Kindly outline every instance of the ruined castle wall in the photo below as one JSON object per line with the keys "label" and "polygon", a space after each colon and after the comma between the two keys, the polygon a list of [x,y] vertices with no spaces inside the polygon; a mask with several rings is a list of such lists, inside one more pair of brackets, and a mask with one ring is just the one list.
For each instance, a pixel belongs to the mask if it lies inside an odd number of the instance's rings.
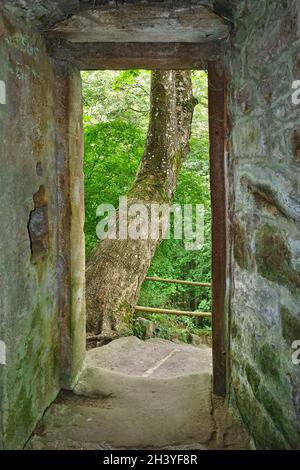
{"label": "ruined castle wall", "polygon": [[231,249],[231,277],[229,325],[230,372],[230,395],[252,435],[256,447],[265,449],[300,448],[300,364],[293,364],[293,342],[300,339],[300,107],[292,103],[292,82],[300,78],[300,3],[296,0],[252,0],[236,2],[238,6],[235,12],[235,31],[233,37],[233,48],[230,53],[229,90],[229,103],[231,130],[228,160],[229,182]]}
{"label": "ruined castle wall", "polygon": [[[0,448],[20,448],[25,443],[41,415],[58,393],[62,376],[65,385],[71,386],[76,375],[70,357],[75,354],[77,371],[81,368],[82,350],[76,355],[73,335],[78,336],[76,321],[82,312],[82,279],[71,272],[71,264],[77,263],[76,269],[82,269],[78,263],[80,252],[70,255],[70,226],[78,238],[82,233],[82,220],[77,221],[76,231],[70,215],[72,204],[75,213],[82,205],[81,168],[60,165],[62,160],[67,161],[71,148],[73,157],[77,157],[76,141],[80,149],[80,122],[81,112],[79,94],[74,123],[71,118],[64,133],[59,134],[56,129],[68,116],[68,106],[72,106],[72,97],[67,96],[65,112],[60,115],[57,111],[62,104],[57,101],[55,68],[47,56],[43,39],[30,28],[15,22],[0,13],[0,176],[1,226],[0,249],[0,344],[6,351],[0,362],[0,404],[1,411]],[[65,344],[63,354],[61,346],[61,324],[65,325]],[[71,87],[79,89],[78,75],[70,79]],[[67,307],[77,301],[74,320]],[[69,357],[68,369],[63,370],[62,354]],[[84,335],[74,341],[83,346]],[[71,173],[75,186],[66,178]],[[84,332],[84,320],[80,319],[82,330]],[[68,318],[63,318],[63,307]],[[72,283],[74,294],[69,292]],[[62,199],[66,201],[62,210]],[[67,223],[62,222],[69,215]]]}

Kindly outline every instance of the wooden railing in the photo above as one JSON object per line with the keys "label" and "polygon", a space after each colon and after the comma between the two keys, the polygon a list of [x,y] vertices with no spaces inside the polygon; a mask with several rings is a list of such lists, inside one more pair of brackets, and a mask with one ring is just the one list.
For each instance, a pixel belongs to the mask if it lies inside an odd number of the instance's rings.
{"label": "wooden railing", "polygon": [[[206,317],[211,317],[211,312],[185,311],[169,309],[164,309],[153,307],[139,306],[135,306],[135,312],[153,313],[166,314],[178,316],[199,317],[205,318]],[[155,277],[146,277],[145,280],[150,281],[166,283],[179,284],[193,286],[197,286],[210,288],[212,287],[211,283],[190,281],[170,279],[167,279]]]}
{"label": "wooden railing", "polygon": [[200,282],[181,280],[167,279],[155,277],[146,277],[145,280],[148,281],[153,281],[166,283],[170,283],[186,285],[195,286],[201,286],[211,288],[211,283]]}

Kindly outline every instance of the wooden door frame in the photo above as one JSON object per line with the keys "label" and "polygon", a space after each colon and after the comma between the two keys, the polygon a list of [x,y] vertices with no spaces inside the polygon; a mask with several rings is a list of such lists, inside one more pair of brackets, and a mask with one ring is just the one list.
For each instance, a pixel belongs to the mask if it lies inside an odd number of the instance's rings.
{"label": "wooden door frame", "polygon": [[217,62],[209,62],[208,67],[208,99],[209,121],[210,151],[210,173],[211,195],[212,219],[212,329],[213,361],[213,391],[216,395],[225,397],[227,385],[226,382],[226,317],[225,310],[226,288],[227,256],[226,211],[225,159],[225,147],[227,119],[226,79],[222,60]]}
{"label": "wooden door frame", "polygon": [[[193,44],[181,45],[167,44],[162,54],[158,44],[153,44],[149,47],[145,45],[125,48],[125,53],[120,57],[120,49],[113,48],[114,54],[103,54],[103,48],[99,48],[98,54],[92,62],[83,61],[81,54],[75,61],[72,55],[67,58],[78,69],[96,69],[103,70],[112,68],[117,69],[142,68],[149,69],[190,69],[195,70],[208,69],[208,98],[209,120],[210,150],[210,170],[212,213],[212,325],[213,347],[213,392],[219,396],[226,396],[226,319],[225,311],[227,259],[225,170],[225,142],[227,121],[226,116],[227,105],[226,100],[226,83],[223,65],[223,45],[214,45],[215,50],[201,48],[201,44]],[[54,49],[51,55],[58,59],[57,55],[60,50],[60,61],[66,52],[64,49]],[[148,54],[144,55],[140,53],[141,46]],[[181,46],[184,50],[184,54],[180,54]],[[219,53],[217,58],[215,53],[217,49]],[[209,56],[215,59],[210,61]],[[137,57],[132,53],[136,51]]]}

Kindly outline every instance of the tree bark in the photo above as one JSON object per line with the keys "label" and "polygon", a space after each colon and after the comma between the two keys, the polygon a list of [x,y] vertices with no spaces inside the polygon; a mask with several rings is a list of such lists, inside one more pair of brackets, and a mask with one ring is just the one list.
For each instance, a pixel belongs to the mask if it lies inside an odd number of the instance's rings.
{"label": "tree bark", "polygon": [[[134,183],[127,196],[128,200],[128,208],[140,201],[149,208],[151,203],[170,204],[176,188],[177,180],[181,164],[189,149],[189,141],[193,112],[196,101],[193,96],[192,91],[191,76],[189,71],[153,71],[151,80],[150,117],[147,140],[143,156]],[[102,240],[94,249],[87,264],[86,275],[87,330],[96,334],[101,334],[103,344],[125,333],[130,329],[132,318],[142,283],[146,275],[155,251],[161,240],[161,236],[133,240],[129,238],[124,240],[119,238]]]}

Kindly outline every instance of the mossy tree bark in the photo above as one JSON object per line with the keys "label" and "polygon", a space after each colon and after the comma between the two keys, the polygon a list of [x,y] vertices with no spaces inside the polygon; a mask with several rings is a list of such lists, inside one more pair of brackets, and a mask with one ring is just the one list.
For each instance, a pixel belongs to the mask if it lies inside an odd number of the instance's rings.
{"label": "mossy tree bark", "polygon": [[[174,193],[181,164],[189,149],[189,141],[193,112],[196,102],[192,92],[191,76],[189,71],[153,71],[151,82],[150,117],[147,141],[135,181],[127,196],[128,209],[133,204],[142,202],[148,209],[151,203],[170,204]],[[130,325],[142,282],[146,275],[155,251],[161,240],[161,236],[144,239],[106,239],[101,241],[92,252],[87,264],[86,275],[87,331],[101,335],[101,342],[104,343],[123,334]]]}

